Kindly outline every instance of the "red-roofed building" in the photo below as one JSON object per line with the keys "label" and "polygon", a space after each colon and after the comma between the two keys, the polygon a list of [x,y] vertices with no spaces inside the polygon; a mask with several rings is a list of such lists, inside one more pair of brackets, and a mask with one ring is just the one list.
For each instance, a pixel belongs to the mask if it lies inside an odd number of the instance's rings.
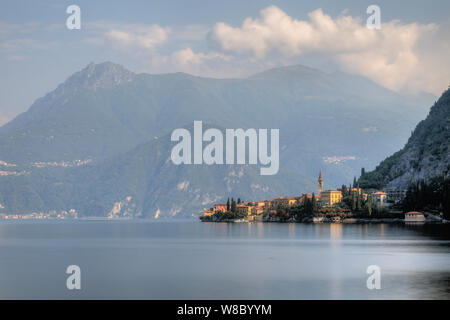
{"label": "red-roofed building", "polygon": [[423,213],[415,211],[411,211],[413,212],[409,212],[405,213],[405,222],[423,222],[425,221],[425,217]]}
{"label": "red-roofed building", "polygon": [[227,204],[214,204],[213,209],[214,212],[218,212],[220,211],[224,213],[227,211]]}

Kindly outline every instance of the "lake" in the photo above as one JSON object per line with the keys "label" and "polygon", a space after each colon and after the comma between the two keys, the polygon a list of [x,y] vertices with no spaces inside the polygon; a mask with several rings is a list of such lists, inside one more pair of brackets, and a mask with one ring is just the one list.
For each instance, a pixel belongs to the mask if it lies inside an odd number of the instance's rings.
{"label": "lake", "polygon": [[[20,220],[15,221],[1,220],[0,225],[0,299],[438,299],[450,299],[450,226],[438,225],[366,224],[347,225],[339,224],[252,223],[203,223],[195,221],[158,222],[147,220],[97,221],[81,220],[46,220],[42,221]],[[66,285],[66,267],[77,264],[81,269],[81,290],[67,290]],[[369,276],[366,272],[369,265],[379,266],[381,273],[381,289],[368,290],[366,283]]]}

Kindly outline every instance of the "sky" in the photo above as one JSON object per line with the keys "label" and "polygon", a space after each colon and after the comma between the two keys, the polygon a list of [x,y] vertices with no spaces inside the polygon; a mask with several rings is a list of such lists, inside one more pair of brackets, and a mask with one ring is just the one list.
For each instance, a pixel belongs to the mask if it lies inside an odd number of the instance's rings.
{"label": "sky", "polygon": [[[408,1],[350,1],[346,0],[308,1],[304,0],[278,1],[195,0],[185,1],[127,1],[1,0],[0,5],[0,126],[27,110],[36,99],[53,90],[70,76],[92,62],[97,63],[111,61],[122,65],[131,71],[153,73],[185,72],[196,75],[219,78],[240,78],[277,66],[302,64],[328,72],[341,71],[364,76],[387,88],[402,93],[428,92],[438,96],[450,85],[450,0]],[[81,8],[81,29],[70,30],[66,27],[67,7],[74,4]],[[368,5],[380,6],[381,29],[369,29],[366,25]]]}

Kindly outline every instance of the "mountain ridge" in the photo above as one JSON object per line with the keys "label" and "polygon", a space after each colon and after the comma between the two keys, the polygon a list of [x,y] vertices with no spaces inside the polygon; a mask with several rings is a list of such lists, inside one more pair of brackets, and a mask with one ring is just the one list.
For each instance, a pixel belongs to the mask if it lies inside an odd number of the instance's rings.
{"label": "mountain ridge", "polygon": [[[140,157],[135,148],[156,138],[166,139],[173,130],[198,120],[225,128],[280,128],[280,175],[271,178],[271,184],[282,192],[291,195],[304,191],[314,191],[312,183],[321,169],[329,188],[334,188],[352,180],[361,167],[370,168],[389,154],[400,148],[411,129],[423,117],[416,110],[423,108],[420,102],[406,99],[370,82],[366,83],[352,76],[334,75],[308,68],[308,72],[321,74],[310,81],[300,75],[298,80],[282,76],[283,69],[270,72],[281,73],[277,80],[257,79],[211,79],[176,73],[162,75],[136,74],[112,63],[97,65],[89,65],[70,77],[54,91],[37,100],[30,109],[0,129],[0,160],[17,165],[15,169],[0,168],[6,172],[0,179],[0,201],[8,212],[23,212],[33,210],[48,210],[69,206],[71,194],[82,194],[75,203],[91,215],[97,207],[102,212],[131,195],[146,214],[157,211],[174,212],[181,206],[187,208],[193,203],[192,210],[197,212],[202,201],[196,204],[192,195],[173,200],[169,208],[165,196],[177,190],[176,186],[183,182],[173,178],[168,185],[165,176],[144,174],[150,179],[145,183],[135,177],[140,172],[150,172],[132,157]],[[145,196],[112,191],[108,194],[108,184],[84,184],[71,178],[71,172],[81,172],[82,168],[67,168],[77,165],[96,168],[91,176],[103,171],[100,166],[122,154],[130,154],[127,162],[116,161],[111,170],[119,172],[130,163],[130,183],[119,179],[126,190],[154,190]],[[232,169],[210,167],[199,171],[187,166],[183,170],[166,166],[166,176],[183,177],[185,181],[196,181],[199,173],[211,178],[203,186],[199,180],[196,188],[200,193],[221,195],[236,192],[256,198],[268,196],[267,188],[246,191],[244,187],[229,191],[222,182],[215,186],[212,176],[220,180],[229,175]],[[262,185],[260,177],[250,168],[245,168],[241,186]],[[95,206],[82,205],[82,197],[92,200]],[[151,165],[162,166],[161,161],[152,158]],[[29,173],[15,176],[7,170]],[[166,140],[162,145],[165,153],[169,147]],[[155,149],[147,149],[149,159]],[[409,113],[403,112],[408,107],[416,111]],[[159,200],[152,194],[161,194]],[[304,69],[297,66],[292,71]],[[105,180],[113,178],[105,174]],[[92,192],[83,192],[84,187]]]}
{"label": "mountain ridge", "polygon": [[450,87],[441,96],[431,108],[428,116],[417,125],[404,147],[380,163],[374,171],[364,174],[360,179],[360,184],[365,187],[375,187],[379,188],[384,187],[391,189],[402,189],[406,190],[410,185],[421,180],[428,182],[433,178],[450,172]]}

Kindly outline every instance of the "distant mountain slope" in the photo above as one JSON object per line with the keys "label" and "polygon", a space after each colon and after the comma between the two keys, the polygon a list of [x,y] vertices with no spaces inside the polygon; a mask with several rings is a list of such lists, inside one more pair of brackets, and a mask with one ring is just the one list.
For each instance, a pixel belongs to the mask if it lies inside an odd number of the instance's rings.
{"label": "distant mountain slope", "polygon": [[25,212],[55,210],[66,210],[75,209],[84,216],[105,216],[109,214],[154,217],[190,216],[200,214],[202,209],[211,207],[214,202],[225,202],[228,196],[247,200],[268,199],[283,195],[297,195],[315,188],[315,181],[302,176],[297,173],[282,169],[277,176],[260,176],[259,166],[251,165],[219,165],[205,166],[185,165],[175,166],[170,159],[171,147],[170,136],[164,136],[140,145],[126,153],[96,164],[67,169],[64,173],[61,169],[44,172],[35,171],[20,177],[2,177],[4,182],[0,184],[0,201],[4,207],[4,212],[15,212],[19,210]]}
{"label": "distant mountain slope", "polygon": [[[326,188],[334,188],[352,180],[362,167],[370,168],[402,146],[412,128],[426,113],[422,98],[405,97],[379,86],[365,78],[338,72],[330,74],[303,66],[294,66],[271,69],[245,79],[209,79],[181,73],[157,75],[135,74],[116,64],[108,62],[96,65],[91,64],[65,81],[52,92],[37,100],[27,111],[0,128],[0,160],[15,166],[0,165],[0,203],[3,207],[2,212],[20,213],[58,209],[80,209],[86,214],[105,214],[115,203],[123,208],[120,203],[130,195],[135,201],[132,212],[137,213],[171,215],[181,207],[191,212],[197,212],[199,207],[209,205],[226,194],[258,199],[285,194],[295,194],[315,190],[314,182],[320,169],[324,175]],[[254,167],[174,167],[166,163],[166,158],[157,158],[158,151],[164,155],[169,151],[169,135],[175,129],[191,124],[195,120],[218,125],[223,128],[280,128],[280,173],[273,177],[261,177]],[[239,183],[226,185],[223,180],[242,172]],[[190,187],[178,189],[187,180]]]}
{"label": "distant mountain slope", "polygon": [[360,178],[360,183],[362,186],[375,187],[384,187],[400,189],[407,189],[410,184],[421,179],[428,181],[432,178],[442,174],[450,172],[450,88],[442,94],[437,102],[433,105],[427,118],[419,123],[409,139],[405,147],[385,160],[373,171],[367,173]]}
{"label": "distant mountain slope", "polygon": [[[399,148],[411,129],[426,113],[421,100],[406,98],[379,86],[368,79],[343,73],[328,74],[315,69],[301,66],[284,67],[269,70],[245,79],[208,79],[180,73],[160,75],[135,74],[116,64],[107,62],[97,65],[91,64],[81,71],[76,73],[54,91],[37,100],[29,110],[0,128],[0,160],[24,165],[38,161],[101,160],[129,150],[155,136],[160,136],[195,120],[218,123],[225,127],[281,128],[281,141],[285,145],[287,167],[308,175],[327,164],[323,159],[330,157],[355,157],[355,160],[340,163],[344,168],[330,167],[330,173],[337,176],[330,183],[339,183],[338,179],[350,179],[362,166],[371,167],[387,155]],[[315,163],[314,167],[301,163],[301,157],[307,163]],[[335,169],[343,174],[336,174]]]}

